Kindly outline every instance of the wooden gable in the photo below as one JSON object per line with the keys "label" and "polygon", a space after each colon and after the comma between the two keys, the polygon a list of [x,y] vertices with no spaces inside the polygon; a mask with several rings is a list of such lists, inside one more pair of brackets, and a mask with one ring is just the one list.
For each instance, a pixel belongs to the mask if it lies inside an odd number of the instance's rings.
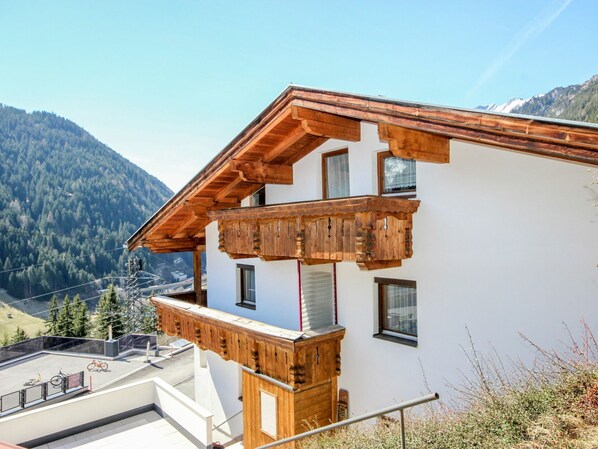
{"label": "wooden gable", "polygon": [[353,141],[360,141],[360,121],[377,122],[381,140],[388,142],[390,151],[395,155],[428,162],[446,163],[450,161],[450,139],[458,139],[538,155],[598,166],[598,127],[593,125],[441,107],[291,86],[287,89],[259,116],[251,123],[210,163],[128,240],[127,245],[132,250],[142,245],[156,252],[190,251],[205,244],[205,228],[210,221],[208,211],[240,206],[241,200],[259,189],[265,184],[289,184],[293,182],[293,164],[331,138]]}

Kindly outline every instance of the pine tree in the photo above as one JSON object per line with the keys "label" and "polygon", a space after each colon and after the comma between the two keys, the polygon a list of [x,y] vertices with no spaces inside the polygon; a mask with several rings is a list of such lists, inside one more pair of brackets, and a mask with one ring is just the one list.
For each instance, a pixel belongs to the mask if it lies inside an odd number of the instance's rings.
{"label": "pine tree", "polygon": [[97,308],[97,326],[96,333],[99,338],[107,339],[109,335],[109,326],[112,326],[113,337],[115,338],[124,334],[125,332],[125,325],[123,317],[123,306],[114,286],[111,284],[106,292],[103,293],[99,301]]}
{"label": "pine tree", "polygon": [[15,333],[12,338],[11,340],[11,344],[13,344],[29,339],[29,337],[27,333],[23,329],[18,326],[17,327]]}
{"label": "pine tree", "polygon": [[73,337],[73,311],[70,303],[70,299],[67,294],[64,299],[57,318],[56,331],[57,335],[68,337]]}
{"label": "pine tree", "polygon": [[58,308],[57,299],[56,295],[53,295],[50,301],[49,306],[49,310],[48,317],[45,321],[46,329],[46,335],[57,335]]}
{"label": "pine tree", "polygon": [[89,317],[87,306],[85,302],[81,300],[79,295],[76,295],[71,306],[73,314],[73,336],[82,338],[88,336],[90,328]]}
{"label": "pine tree", "polygon": [[146,334],[148,334],[156,332],[157,326],[157,315],[155,306],[149,304],[145,304],[143,312],[143,318],[142,327],[141,331]]}
{"label": "pine tree", "polygon": [[13,267],[9,257],[7,256],[2,267],[2,273],[0,273],[0,286],[4,288],[7,288],[8,284],[8,280],[10,275],[10,271]]}

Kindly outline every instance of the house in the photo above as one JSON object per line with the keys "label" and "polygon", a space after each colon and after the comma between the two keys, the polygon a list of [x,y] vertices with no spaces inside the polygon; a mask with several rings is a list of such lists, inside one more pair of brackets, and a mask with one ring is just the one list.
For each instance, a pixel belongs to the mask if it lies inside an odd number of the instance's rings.
{"label": "house", "polygon": [[[598,214],[592,204],[596,197],[590,172],[598,165],[598,125],[443,107],[293,86],[288,88],[126,242],[131,250],[144,246],[155,252],[193,251],[195,267],[195,292],[155,298],[161,330],[196,343],[196,401],[214,414],[214,423],[232,438],[241,434],[249,448],[304,431],[307,423],[321,425],[337,420],[338,411],[356,415],[421,395],[430,388],[450,397],[447,382],[457,383],[468,366],[463,350],[472,338],[478,350],[530,361],[535,355],[520,333],[542,347],[553,348],[564,338],[562,322],[574,332],[582,319],[593,329],[598,329]],[[201,252],[207,253],[207,291],[201,290]]]}

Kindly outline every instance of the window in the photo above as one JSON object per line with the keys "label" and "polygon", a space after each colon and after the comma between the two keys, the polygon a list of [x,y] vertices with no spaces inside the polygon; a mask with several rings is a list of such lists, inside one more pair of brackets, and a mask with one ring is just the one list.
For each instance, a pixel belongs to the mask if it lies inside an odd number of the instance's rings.
{"label": "window", "polygon": [[374,278],[378,286],[379,330],[377,337],[393,340],[413,346],[417,346],[417,305],[416,282],[414,281],[380,278]]}
{"label": "window", "polygon": [[415,160],[402,158],[393,156],[391,152],[387,151],[378,153],[378,167],[379,195],[385,194],[405,192],[412,192],[416,190],[416,175]]}
{"label": "window", "polygon": [[302,331],[316,330],[337,324],[336,311],[336,267],[334,263],[326,264],[309,265],[299,264],[301,313],[300,322],[300,327]]}
{"label": "window", "polygon": [[322,154],[322,166],[323,196],[324,199],[340,198],[350,196],[349,185],[349,172],[348,149],[343,149]]}
{"label": "window", "polygon": [[271,393],[261,390],[260,389],[260,430],[273,438],[278,438],[277,433],[277,397]]}
{"label": "window", "polygon": [[255,273],[254,266],[237,264],[238,278],[238,295],[239,301],[236,305],[240,306],[255,309],[256,305],[255,278]]}
{"label": "window", "polygon": [[266,204],[266,197],[265,186],[261,188],[253,194],[251,195],[250,200],[250,206],[262,206]]}

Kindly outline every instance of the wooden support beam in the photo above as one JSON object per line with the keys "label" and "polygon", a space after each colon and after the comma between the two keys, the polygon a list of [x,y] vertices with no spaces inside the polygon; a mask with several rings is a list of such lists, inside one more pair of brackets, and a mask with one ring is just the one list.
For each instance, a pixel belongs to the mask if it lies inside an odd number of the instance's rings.
{"label": "wooden support beam", "polygon": [[357,264],[361,270],[372,270],[399,267],[403,264],[401,260],[386,260],[380,261],[372,260],[374,261],[369,261],[359,262],[358,260]]}
{"label": "wooden support beam", "polygon": [[317,137],[312,140],[312,142],[302,147],[300,151],[296,152],[286,163],[291,164],[291,165],[295,163],[310,153],[328,140],[326,137]]}
{"label": "wooden support beam", "polygon": [[230,183],[215,196],[215,200],[217,201],[221,201],[225,199],[234,189],[236,189],[239,184],[243,181],[241,177],[239,177]]}
{"label": "wooden support beam", "polygon": [[194,252],[198,245],[202,245],[205,244],[205,238],[204,240],[197,238],[183,238],[177,239],[171,238],[169,239],[165,239],[147,240],[143,242],[143,246],[148,248],[154,252]]}
{"label": "wooden support beam", "polygon": [[360,134],[360,121],[353,119],[296,106],[292,106],[292,117],[296,120],[300,120],[303,128],[306,132],[313,135],[350,141],[359,141],[361,137]]}
{"label": "wooden support beam", "polygon": [[317,265],[334,263],[341,262],[341,260],[329,259],[304,259],[300,259],[300,263],[307,265]]}
{"label": "wooden support beam", "polygon": [[232,208],[240,206],[240,202],[235,200],[223,200],[217,201],[216,199],[209,197],[202,197],[197,199],[195,198],[189,200],[185,202],[185,208],[193,213],[196,217],[200,216],[202,217],[207,216],[206,214],[208,209],[221,208]]}
{"label": "wooden support beam", "polygon": [[267,261],[272,261],[291,260],[295,260],[296,258],[292,256],[263,256],[259,255],[260,260]]}
{"label": "wooden support beam", "polygon": [[[204,211],[203,215],[192,213],[191,216],[184,220],[175,228],[171,232],[172,238],[176,239],[188,237],[193,234],[197,233],[199,228],[204,228],[210,221],[207,216],[207,213]],[[191,232],[186,232],[186,229],[193,225]]]}
{"label": "wooden support beam", "polygon": [[386,123],[379,123],[378,128],[380,140],[389,142],[389,148],[393,155],[407,159],[414,159],[418,161],[441,163],[448,163],[450,159],[450,139],[446,137],[422,131],[409,129]]}
{"label": "wooden support beam", "polygon": [[196,304],[207,307],[207,301],[202,289],[202,265],[201,256],[202,250],[206,248],[203,246],[198,246],[193,252],[193,260],[194,282],[194,289],[196,297]]}
{"label": "wooden support beam", "polygon": [[264,162],[269,162],[273,160],[293,145],[300,141],[306,134],[306,133],[302,126],[300,124],[281,141],[277,144],[265,154],[262,158]]}
{"label": "wooden support beam", "polygon": [[230,259],[236,260],[236,259],[255,258],[259,256],[255,254],[228,254]]}
{"label": "wooden support beam", "polygon": [[293,183],[293,171],[292,166],[286,165],[277,165],[254,161],[246,161],[236,160],[232,159],[229,163],[231,170],[239,173],[242,180],[247,182],[267,184],[285,184],[289,185]]}

